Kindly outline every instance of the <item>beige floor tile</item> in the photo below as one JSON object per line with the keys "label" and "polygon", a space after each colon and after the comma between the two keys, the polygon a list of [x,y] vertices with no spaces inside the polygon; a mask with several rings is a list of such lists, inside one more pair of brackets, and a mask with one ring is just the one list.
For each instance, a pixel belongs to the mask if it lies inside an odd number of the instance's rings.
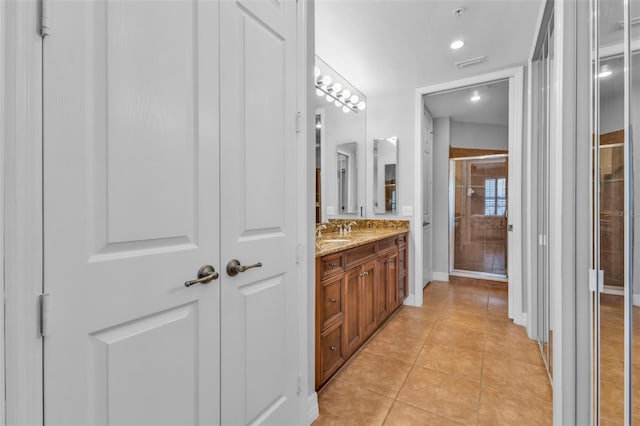
{"label": "beige floor tile", "polygon": [[354,384],[336,378],[329,383],[319,394],[320,417],[315,421],[313,425],[336,425],[340,424],[349,425],[382,425],[392,404],[393,400]]}
{"label": "beige floor tile", "polygon": [[367,389],[391,398],[395,398],[403,384],[413,364],[369,352],[361,351],[345,370],[340,372],[338,378],[347,382],[355,384]]}
{"label": "beige floor tile", "polygon": [[476,382],[466,380],[454,377],[448,374],[428,369],[418,366],[414,366],[398,396],[398,400],[433,413],[442,416],[467,424],[476,424],[478,412],[478,403],[480,391],[480,385]]}
{"label": "beige floor tile", "polygon": [[452,327],[465,328],[463,329],[471,330],[482,333],[484,332],[487,324],[487,319],[485,315],[482,315],[473,310],[468,311],[466,310],[450,310],[443,312],[439,315],[438,325]]}
{"label": "beige floor tile", "polygon": [[386,327],[372,338],[365,346],[363,351],[375,353],[406,362],[413,363],[415,360],[424,343],[424,339],[411,338],[407,333],[399,333],[393,328]]}
{"label": "beige floor tile", "polygon": [[439,345],[462,348],[477,351],[482,351],[484,347],[484,334],[476,331],[458,327],[454,327],[437,323],[436,323],[426,341],[428,343],[435,346]]}
{"label": "beige floor tile", "polygon": [[402,318],[409,318],[423,320],[433,321],[437,320],[441,311],[440,309],[427,308],[423,306],[419,307],[403,306],[395,317],[399,319]]}
{"label": "beige floor tile", "polygon": [[530,340],[527,335],[525,327],[514,324],[512,320],[504,318],[488,317],[486,321],[485,333],[497,335],[507,339],[521,339]]}
{"label": "beige floor tile", "polygon": [[389,426],[418,426],[422,425],[427,426],[431,425],[436,426],[458,426],[462,424],[458,422],[406,404],[398,401],[396,401],[392,407],[388,415],[384,425]]}
{"label": "beige floor tile", "polygon": [[480,382],[483,362],[483,351],[470,350],[458,347],[452,347],[441,345],[435,345],[425,344],[416,361],[416,364],[426,368],[436,370],[458,377],[478,382]]}
{"label": "beige floor tile", "polygon": [[523,397],[543,399],[551,402],[552,398],[552,394],[551,385],[546,370],[543,366],[534,366],[528,363],[518,361],[495,354],[490,353],[486,353],[482,370],[482,383],[483,389],[488,386],[502,390],[506,392],[518,393]]}
{"label": "beige floor tile", "polygon": [[507,358],[529,363],[535,366],[544,366],[539,347],[537,342],[529,339],[513,339],[505,338],[501,336],[492,334],[486,334],[485,352],[497,354]]}
{"label": "beige floor tile", "polygon": [[480,401],[479,420],[479,425],[486,426],[526,426],[533,425],[548,426],[552,425],[552,411],[551,404],[547,401],[527,398],[518,393],[489,387],[483,387]]}

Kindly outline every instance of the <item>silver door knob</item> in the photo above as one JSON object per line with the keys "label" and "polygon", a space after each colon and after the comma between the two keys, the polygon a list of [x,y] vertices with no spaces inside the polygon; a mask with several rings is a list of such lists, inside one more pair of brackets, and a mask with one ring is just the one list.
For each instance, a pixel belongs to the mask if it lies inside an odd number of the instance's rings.
{"label": "silver door knob", "polygon": [[232,259],[227,265],[226,268],[227,274],[232,277],[237,275],[238,273],[247,271],[248,269],[262,267],[262,263],[261,262],[251,265],[246,265],[248,266],[241,265],[240,261],[236,259]]}
{"label": "silver door knob", "polygon": [[196,284],[206,284],[213,280],[215,280],[220,276],[211,265],[203,265],[199,270],[197,275],[198,279],[187,281],[184,283],[185,287],[189,287]]}

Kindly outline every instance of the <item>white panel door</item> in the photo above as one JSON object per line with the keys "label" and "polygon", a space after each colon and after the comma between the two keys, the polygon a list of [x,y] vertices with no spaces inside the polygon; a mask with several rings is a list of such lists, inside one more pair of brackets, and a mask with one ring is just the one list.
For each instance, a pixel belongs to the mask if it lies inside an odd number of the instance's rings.
{"label": "white panel door", "polygon": [[212,264],[222,277],[219,247],[219,39],[218,32],[219,4],[195,0],[163,1],[73,1],[49,0],[49,11],[52,34],[44,39],[44,228],[45,290],[51,293],[50,334],[44,338],[45,424],[50,425],[178,425],[215,424],[220,422],[220,309],[220,280],[185,288],[184,281],[194,279],[201,265]]}
{"label": "white panel door", "polygon": [[221,214],[222,220],[222,258],[225,265],[234,258],[244,265],[262,264],[230,278],[225,270],[222,285],[222,334],[221,347],[223,424],[266,424],[283,425],[298,424],[296,396],[298,364],[297,349],[299,336],[298,317],[298,290],[304,283],[297,282],[296,249],[295,161],[296,155],[296,2],[292,0],[264,0],[260,1],[221,1],[221,173],[223,177]]}
{"label": "white panel door", "polygon": [[423,199],[423,218],[422,222],[423,236],[423,286],[433,279],[433,235],[431,222],[433,199],[433,121],[431,116],[425,111],[423,117],[424,128],[422,142],[422,177]]}

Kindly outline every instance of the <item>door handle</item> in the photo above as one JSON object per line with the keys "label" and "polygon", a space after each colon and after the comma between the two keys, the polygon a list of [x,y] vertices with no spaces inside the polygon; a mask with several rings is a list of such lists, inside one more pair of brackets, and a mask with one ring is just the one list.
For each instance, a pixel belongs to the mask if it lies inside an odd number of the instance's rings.
{"label": "door handle", "polygon": [[193,285],[201,283],[202,284],[206,284],[213,280],[215,280],[220,276],[211,265],[204,265],[199,269],[198,274],[198,278],[194,280],[186,281],[184,284],[187,288]]}
{"label": "door handle", "polygon": [[262,262],[255,263],[257,264],[249,265],[245,266],[241,265],[240,261],[236,259],[232,259],[227,265],[226,268],[227,274],[232,277],[237,275],[239,273],[247,271],[248,269],[262,267]]}
{"label": "door handle", "polygon": [[425,227],[429,225],[430,225],[430,223],[425,221],[423,223],[423,227]]}

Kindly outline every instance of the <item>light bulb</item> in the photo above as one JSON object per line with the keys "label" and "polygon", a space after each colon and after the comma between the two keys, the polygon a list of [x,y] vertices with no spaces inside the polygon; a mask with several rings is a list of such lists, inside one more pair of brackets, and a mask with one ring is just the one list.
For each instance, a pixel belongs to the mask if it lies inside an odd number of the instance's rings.
{"label": "light bulb", "polygon": [[314,69],[314,75],[316,79],[320,76],[321,72],[322,71],[318,68],[320,67],[315,66]]}
{"label": "light bulb", "polygon": [[331,76],[327,75],[326,75],[322,77],[322,81],[323,85],[329,86],[332,82],[332,80]]}
{"label": "light bulb", "polygon": [[360,101],[362,102],[359,102],[357,106],[359,110],[365,110],[366,108],[366,103],[364,101]]}
{"label": "light bulb", "polygon": [[345,99],[347,99],[351,96],[351,92],[347,89],[345,89],[341,92],[340,96]]}
{"label": "light bulb", "polygon": [[333,103],[333,98],[329,95],[327,95],[326,98],[327,102],[331,103],[332,101]]}
{"label": "light bulb", "polygon": [[608,65],[604,65],[603,67],[602,65],[601,71],[598,75],[598,78],[605,78],[611,75],[612,73],[613,72],[609,69]]}
{"label": "light bulb", "polygon": [[332,87],[332,91],[335,93],[337,93],[341,91],[342,89],[342,85],[339,83],[334,83]]}
{"label": "light bulb", "polygon": [[477,91],[475,91],[470,99],[472,102],[476,102],[480,101],[481,97]]}
{"label": "light bulb", "polygon": [[324,95],[325,94],[322,90],[318,88],[317,90],[316,88],[316,92],[317,96],[321,96],[320,97]]}
{"label": "light bulb", "polygon": [[338,107],[339,107],[343,104],[339,101],[337,99],[335,102],[335,106]]}
{"label": "light bulb", "polygon": [[356,105],[358,103],[359,99],[359,97],[355,94],[351,96],[350,99],[349,99],[352,104]]}
{"label": "light bulb", "polygon": [[345,107],[344,105],[342,109],[344,113],[348,113],[352,110],[346,106]]}

